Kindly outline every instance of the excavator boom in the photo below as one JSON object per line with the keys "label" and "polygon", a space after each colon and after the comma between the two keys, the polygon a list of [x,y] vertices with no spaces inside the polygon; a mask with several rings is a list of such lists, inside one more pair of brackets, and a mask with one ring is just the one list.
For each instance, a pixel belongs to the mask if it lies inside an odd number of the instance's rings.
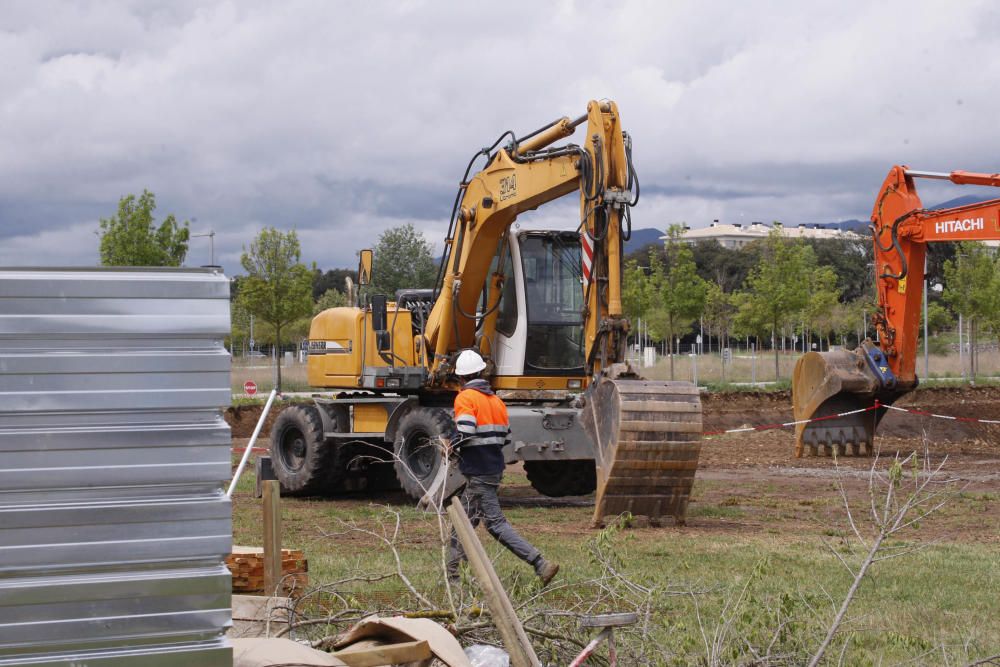
{"label": "excavator boom", "polygon": [[916,363],[924,282],[924,262],[927,243],[953,241],[979,241],[1000,239],[1000,199],[944,209],[924,209],[915,187],[915,178],[948,180],[953,183],[1000,187],[1000,175],[957,171],[947,173],[910,170],[904,166],[893,166],[883,184],[871,215],[876,282],[877,310],[872,319],[876,329],[876,341],[864,341],[854,352],[842,351],[806,354],[798,360],[793,375],[793,407],[796,421],[817,420],[796,425],[796,456],[801,456],[806,446],[815,454],[821,445],[828,455],[836,446],[842,455],[850,445],[852,453],[871,452],[875,429],[887,406],[917,386]]}

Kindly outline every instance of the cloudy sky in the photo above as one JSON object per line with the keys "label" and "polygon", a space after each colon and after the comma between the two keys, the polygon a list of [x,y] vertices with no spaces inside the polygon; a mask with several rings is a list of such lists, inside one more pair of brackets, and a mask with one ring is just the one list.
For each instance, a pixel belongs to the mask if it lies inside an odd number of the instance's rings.
{"label": "cloudy sky", "polygon": [[[157,195],[158,211],[191,220],[193,233],[215,232],[216,261],[235,273],[242,248],[263,225],[299,231],[305,259],[325,268],[355,265],[355,253],[388,227],[412,221],[433,242],[443,236],[456,186],[470,155],[507,129],[523,133],[557,117],[583,114],[588,99],[614,98],[633,141],[644,196],[634,215],[636,227],[778,220],[791,224],[868,217],[875,193],[891,164],[905,163],[919,169],[1000,171],[994,138],[1000,98],[1000,10],[991,2],[548,2],[93,2],[2,1],[0,17],[0,265],[85,265],[98,263],[96,222],[114,212],[120,196],[147,188]],[[538,211],[537,222],[574,226],[576,214],[571,203]],[[187,264],[208,263],[208,238],[194,238]],[[927,204],[969,192],[927,186],[921,190]]]}

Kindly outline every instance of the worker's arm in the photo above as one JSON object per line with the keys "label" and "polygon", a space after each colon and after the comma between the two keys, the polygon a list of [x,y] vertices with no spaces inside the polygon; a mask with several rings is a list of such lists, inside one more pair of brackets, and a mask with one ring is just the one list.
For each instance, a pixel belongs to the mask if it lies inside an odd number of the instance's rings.
{"label": "worker's arm", "polygon": [[460,447],[463,441],[472,438],[476,436],[478,422],[474,403],[471,399],[464,395],[464,392],[460,392],[456,398],[455,403],[455,414],[456,432],[453,436],[451,442],[451,447],[456,450]]}

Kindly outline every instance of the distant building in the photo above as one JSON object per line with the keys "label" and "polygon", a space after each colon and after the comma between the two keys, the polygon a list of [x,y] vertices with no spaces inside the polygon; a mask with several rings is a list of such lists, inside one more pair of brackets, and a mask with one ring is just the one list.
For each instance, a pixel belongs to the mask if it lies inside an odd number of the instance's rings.
{"label": "distant building", "polygon": [[[747,225],[741,224],[723,224],[716,220],[707,227],[696,229],[685,228],[681,241],[692,243],[700,241],[715,240],[725,248],[739,249],[751,242],[765,237],[775,228],[780,229],[783,236],[791,238],[860,240],[864,237],[853,232],[834,229],[822,228],[816,225],[800,224],[794,227],[785,226],[780,223],[769,225],[759,222],[753,222]],[[665,241],[668,236],[660,236]]]}

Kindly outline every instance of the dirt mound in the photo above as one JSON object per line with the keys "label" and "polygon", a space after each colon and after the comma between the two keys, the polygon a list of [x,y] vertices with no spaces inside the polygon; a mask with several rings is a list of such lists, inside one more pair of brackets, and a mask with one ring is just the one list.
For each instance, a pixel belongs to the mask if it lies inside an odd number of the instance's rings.
{"label": "dirt mound", "polygon": [[[702,394],[704,431],[711,432],[744,427],[777,424],[792,421],[791,395],[789,391],[777,392],[747,392]],[[953,420],[940,419],[891,411],[883,420],[877,432],[878,436],[907,439],[927,439],[934,443],[947,442],[953,443],[980,441],[991,444],[1000,444],[1000,426]],[[957,387],[953,388],[919,388],[897,401],[898,406],[949,416],[1000,420],[1000,387]],[[224,416],[232,429],[234,438],[250,438],[262,409],[261,404],[229,407]],[[273,407],[261,435],[266,438],[276,415],[288,404],[278,404]]]}

